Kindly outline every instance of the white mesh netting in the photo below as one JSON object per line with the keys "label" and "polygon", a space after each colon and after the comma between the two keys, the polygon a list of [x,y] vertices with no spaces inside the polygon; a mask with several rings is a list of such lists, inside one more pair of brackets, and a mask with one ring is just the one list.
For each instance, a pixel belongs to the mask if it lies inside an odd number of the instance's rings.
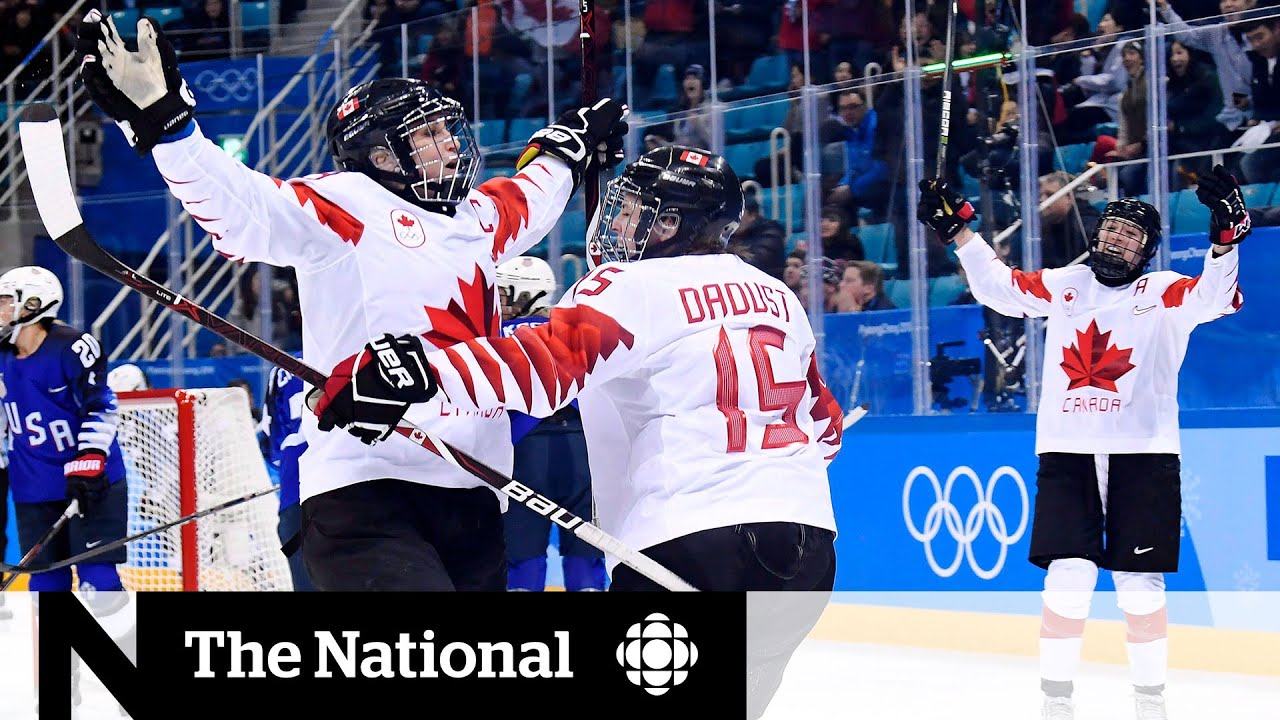
{"label": "white mesh netting", "polygon": [[[239,388],[213,388],[181,391],[167,397],[147,397],[155,393],[121,393],[118,439],[126,466],[129,486],[129,536],[271,485],[260,449],[246,394]],[[277,534],[278,496],[270,493],[187,524],[196,526],[194,532],[177,527],[129,543],[127,565],[119,567],[122,581],[129,590],[292,590],[292,580]],[[182,453],[195,450],[184,479]],[[191,413],[179,412],[181,402],[189,403]],[[190,577],[192,561],[199,568],[194,577]]]}

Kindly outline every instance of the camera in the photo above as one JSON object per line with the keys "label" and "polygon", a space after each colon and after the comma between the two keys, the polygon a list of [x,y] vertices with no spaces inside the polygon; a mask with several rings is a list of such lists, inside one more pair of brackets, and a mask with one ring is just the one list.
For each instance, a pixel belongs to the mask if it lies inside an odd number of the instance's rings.
{"label": "camera", "polygon": [[951,341],[937,344],[935,354],[929,361],[929,369],[934,405],[940,409],[945,410],[974,404],[961,398],[951,399],[948,385],[958,376],[968,377],[981,376],[983,372],[981,361],[978,357],[959,358],[948,356],[945,349],[964,345],[964,341]]}

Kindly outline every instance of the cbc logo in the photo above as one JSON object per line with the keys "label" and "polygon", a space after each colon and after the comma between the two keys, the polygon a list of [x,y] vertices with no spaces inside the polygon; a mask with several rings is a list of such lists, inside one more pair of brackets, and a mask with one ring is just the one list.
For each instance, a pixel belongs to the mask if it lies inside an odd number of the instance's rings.
{"label": "cbc logo", "polygon": [[660,613],[652,613],[641,623],[632,624],[626,634],[627,640],[619,644],[616,654],[618,663],[625,669],[628,680],[653,696],[661,696],[687,679],[688,669],[696,663],[698,656],[697,646],[689,640],[685,627]]}
{"label": "cbc logo", "polygon": [[[926,559],[935,574],[944,578],[953,576],[966,559],[975,576],[985,580],[997,577],[1006,561],[1009,547],[1017,543],[1025,533],[1030,514],[1029,498],[1024,480],[1013,467],[1003,466],[995,470],[984,486],[975,472],[966,465],[954,468],[943,485],[928,466],[918,466],[909,473],[904,484],[902,503],[905,524],[911,536],[924,545]],[[998,481],[1007,477],[1015,484],[1021,500],[1020,520],[1011,534],[1003,512],[992,502]],[[917,526],[912,517],[910,499],[915,480],[926,477],[932,487],[935,499],[925,514],[922,526]],[[988,570],[975,558],[973,543],[987,528],[1001,549],[994,563]],[[956,481],[963,477],[972,483],[977,500],[964,517],[950,498]],[[932,544],[944,526],[956,545],[955,556],[949,565],[943,566],[936,559]]]}

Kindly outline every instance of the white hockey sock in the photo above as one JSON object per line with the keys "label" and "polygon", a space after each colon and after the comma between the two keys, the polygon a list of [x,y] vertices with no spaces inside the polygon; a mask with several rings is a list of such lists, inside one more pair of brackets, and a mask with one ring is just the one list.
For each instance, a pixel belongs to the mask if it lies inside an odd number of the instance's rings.
{"label": "white hockey sock", "polygon": [[1082,642],[1082,637],[1066,638],[1047,638],[1042,637],[1039,641],[1040,645],[1040,674],[1042,679],[1054,682],[1070,682],[1074,680],[1080,661]]}
{"label": "white hockey sock", "polygon": [[1151,687],[1162,686],[1166,683],[1168,660],[1168,643],[1167,638],[1162,638],[1141,643],[1127,642],[1127,649],[1133,685],[1139,687]]}

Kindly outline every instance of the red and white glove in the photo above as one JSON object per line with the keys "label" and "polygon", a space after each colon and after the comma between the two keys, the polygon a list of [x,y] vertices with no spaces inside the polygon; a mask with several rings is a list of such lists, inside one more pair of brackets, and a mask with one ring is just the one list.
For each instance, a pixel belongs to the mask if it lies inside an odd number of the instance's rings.
{"label": "red and white glove", "polygon": [[393,432],[411,404],[429,401],[438,391],[438,384],[434,373],[428,365],[420,338],[413,335],[395,337],[388,333],[366,345],[362,350],[342,361],[334,369],[325,385],[312,391],[307,398],[308,405],[319,419],[318,428],[324,432],[336,427],[342,428],[368,445],[372,445],[385,439]]}
{"label": "red and white glove", "polygon": [[76,458],[64,465],[65,485],[65,496],[68,501],[77,500],[82,511],[87,507],[99,501],[105,494],[109,485],[105,473],[106,454],[98,450],[85,450],[78,454]]}

